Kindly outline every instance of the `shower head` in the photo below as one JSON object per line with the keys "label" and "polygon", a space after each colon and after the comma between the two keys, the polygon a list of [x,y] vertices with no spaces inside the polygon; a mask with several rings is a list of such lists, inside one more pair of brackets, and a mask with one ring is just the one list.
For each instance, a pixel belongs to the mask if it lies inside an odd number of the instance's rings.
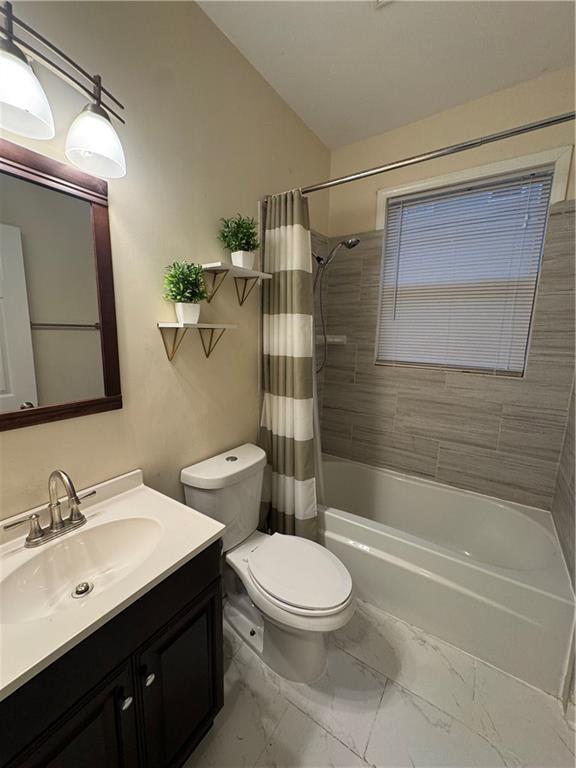
{"label": "shower head", "polygon": [[326,258],[318,255],[313,252],[312,255],[319,265],[319,269],[323,269],[331,263],[339,249],[344,246],[346,249],[350,250],[356,247],[360,242],[360,238],[349,238],[338,242],[332,249]]}
{"label": "shower head", "polygon": [[356,247],[360,242],[360,238],[348,238],[340,241],[333,247],[328,256],[325,260],[321,257],[316,256],[316,259],[322,267],[327,267],[331,262],[340,248],[344,246],[346,249],[350,250]]}

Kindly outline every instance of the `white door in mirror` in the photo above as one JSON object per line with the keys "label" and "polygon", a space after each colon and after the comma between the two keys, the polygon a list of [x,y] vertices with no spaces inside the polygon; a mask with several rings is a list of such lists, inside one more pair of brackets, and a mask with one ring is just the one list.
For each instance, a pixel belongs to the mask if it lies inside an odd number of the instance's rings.
{"label": "white door in mirror", "polygon": [[0,224],[0,412],[9,412],[37,405],[38,401],[32,344],[29,310],[25,277],[21,232],[18,227]]}

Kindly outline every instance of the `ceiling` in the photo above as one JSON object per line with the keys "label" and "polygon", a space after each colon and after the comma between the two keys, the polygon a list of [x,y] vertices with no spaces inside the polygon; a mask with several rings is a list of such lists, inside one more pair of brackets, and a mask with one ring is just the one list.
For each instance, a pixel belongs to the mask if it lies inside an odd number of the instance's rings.
{"label": "ceiling", "polygon": [[475,0],[460,2],[389,2],[379,9],[373,0],[343,0],[336,2],[266,0],[260,2],[206,0],[199,5],[290,106],[330,149],[372,136],[574,63],[574,2],[543,1],[498,2]]}

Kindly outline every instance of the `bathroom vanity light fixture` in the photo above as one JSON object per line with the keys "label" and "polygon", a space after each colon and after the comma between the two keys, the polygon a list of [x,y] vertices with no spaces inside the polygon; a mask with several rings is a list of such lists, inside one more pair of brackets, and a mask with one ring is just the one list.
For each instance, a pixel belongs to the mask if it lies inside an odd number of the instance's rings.
{"label": "bathroom vanity light fixture", "polygon": [[95,76],[95,99],[93,103],[87,104],[71,125],[67,135],[65,151],[67,158],[82,170],[98,177],[111,179],[123,177],[126,173],[126,165],[122,145],[108,114],[101,104],[101,84],[99,76]]}
{"label": "bathroom vanity light fixture", "polygon": [[53,116],[45,93],[26,57],[13,41],[13,30],[12,17],[10,13],[6,16],[5,38],[0,39],[0,127],[30,138],[41,139],[51,139],[55,134]]}
{"label": "bathroom vanity light fixture", "polygon": [[[65,152],[68,160],[87,173],[105,179],[118,178],[126,175],[126,165],[122,145],[110,118],[111,115],[123,124],[123,119],[104,99],[123,111],[123,105],[102,85],[100,75],[91,75],[66,54],[27,24],[15,16],[10,1],[0,5],[0,12],[4,17],[4,26],[0,30],[0,121],[0,127],[29,138],[50,139],[55,134],[53,117],[48,100],[28,61],[28,57],[38,62],[79,91],[89,97],[90,101],[72,123],[67,136]],[[14,27],[19,28],[19,36],[15,34]]]}

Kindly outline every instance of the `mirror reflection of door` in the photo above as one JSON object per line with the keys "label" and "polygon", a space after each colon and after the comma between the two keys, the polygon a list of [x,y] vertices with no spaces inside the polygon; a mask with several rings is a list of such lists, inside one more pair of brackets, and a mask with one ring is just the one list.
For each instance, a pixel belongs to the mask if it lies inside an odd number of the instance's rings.
{"label": "mirror reflection of door", "polygon": [[29,312],[20,229],[10,225],[0,224],[0,412],[7,412],[34,406],[38,404]]}
{"label": "mirror reflection of door", "polygon": [[0,172],[0,259],[2,289],[0,303],[0,412],[100,398],[104,395],[102,356],[91,209],[90,202]]}

